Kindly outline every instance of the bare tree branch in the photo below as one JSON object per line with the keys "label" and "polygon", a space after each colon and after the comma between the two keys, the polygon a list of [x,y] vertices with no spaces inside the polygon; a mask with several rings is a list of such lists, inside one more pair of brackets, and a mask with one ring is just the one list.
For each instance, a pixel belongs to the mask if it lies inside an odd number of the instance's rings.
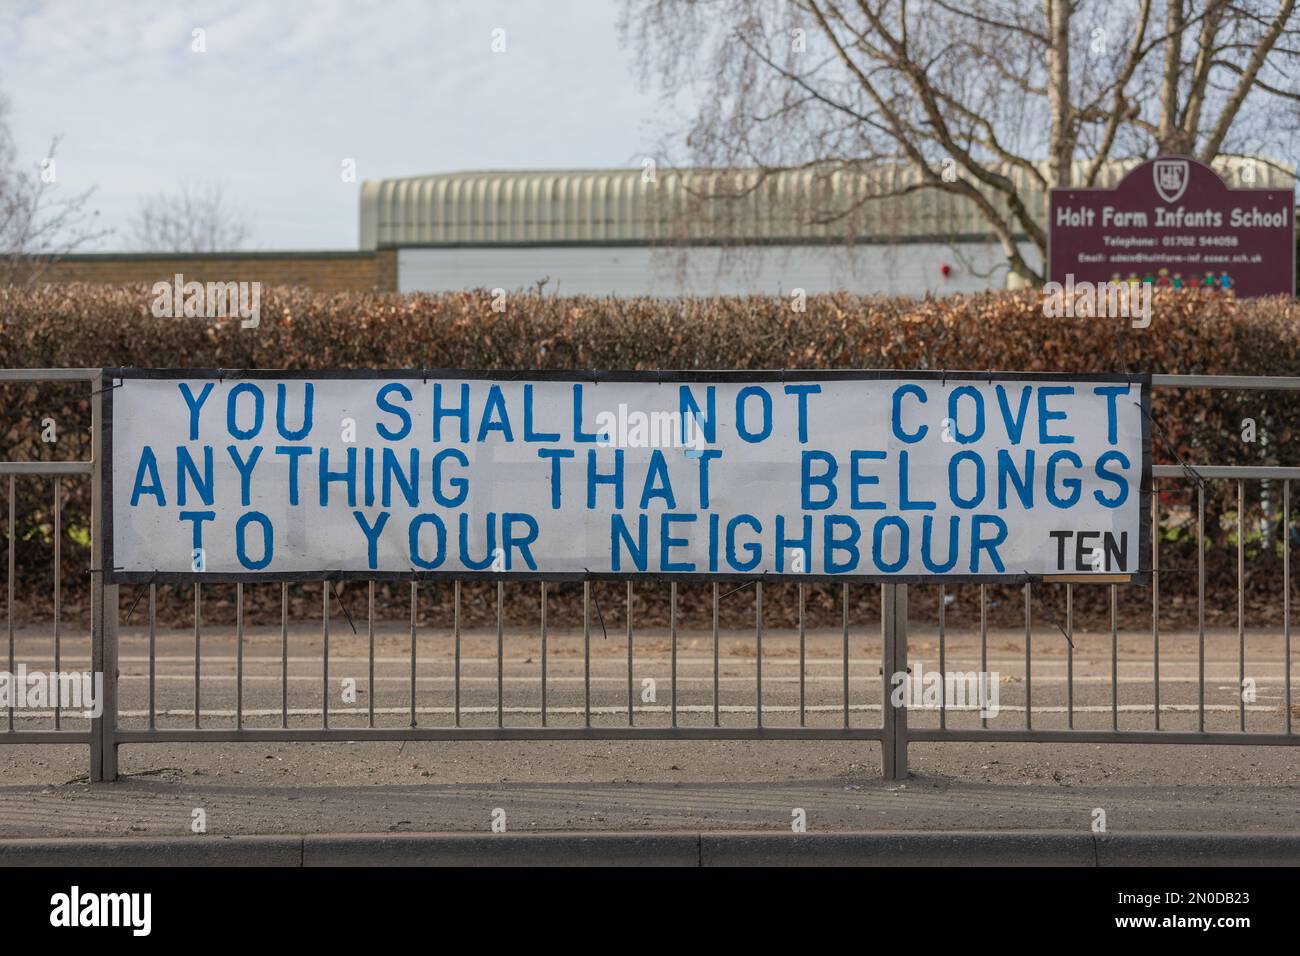
{"label": "bare tree branch", "polygon": [[[1300,28],[1292,0],[836,0],[624,0],[623,38],[637,47],[642,74],[655,76],[668,95],[691,89],[700,105],[686,139],[692,165],[776,170],[816,169],[819,191],[836,183],[843,196],[796,211],[809,222],[855,235],[857,212],[894,193],[939,192],[970,208],[1001,246],[1011,273],[1033,282],[1041,277],[1019,245],[1026,237],[1045,254],[1044,191],[1073,181],[1093,186],[1113,164],[1170,152],[1191,153],[1208,162],[1223,154],[1283,157],[1295,154],[1300,127],[1295,76],[1300,74]],[[882,184],[865,171],[873,162],[884,170],[907,169],[911,179]],[[741,178],[741,192],[752,195],[751,180]],[[858,171],[845,180],[833,179],[837,171]],[[898,223],[900,234],[916,224]],[[716,214],[702,206],[692,214]]]}
{"label": "bare tree branch", "polygon": [[1201,150],[1201,158],[1207,161],[1217,155],[1239,110],[1252,89],[1271,51],[1294,14],[1296,0],[1280,0],[1277,13],[1269,27],[1260,38],[1248,64],[1240,76],[1236,89],[1223,108],[1218,120]]}
{"label": "bare tree branch", "polygon": [[96,226],[97,212],[89,208],[94,188],[71,194],[60,191],[57,169],[57,153],[61,138],[55,137],[42,160],[27,167],[17,159],[17,148],[7,121],[9,101],[0,94],[0,284],[29,284],[37,282],[50,265],[60,258],[108,235],[110,231]]}
{"label": "bare tree branch", "polygon": [[201,189],[187,184],[177,193],[156,195],[142,200],[132,226],[134,243],[141,251],[171,253],[191,252],[202,253],[231,251],[239,249],[248,238],[249,231],[240,213],[227,203],[222,185],[216,184]]}

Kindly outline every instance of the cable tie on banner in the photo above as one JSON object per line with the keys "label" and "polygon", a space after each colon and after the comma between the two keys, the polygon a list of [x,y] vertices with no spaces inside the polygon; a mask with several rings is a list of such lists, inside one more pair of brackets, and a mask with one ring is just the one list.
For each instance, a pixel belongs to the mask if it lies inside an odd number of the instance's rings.
{"label": "cable tie on banner", "polygon": [[1147,409],[1139,402],[1132,403],[1140,409],[1155,429],[1159,432],[1162,443],[1167,451],[1173,456],[1185,473],[1195,481],[1199,489],[1204,490],[1207,485],[1207,481],[1194,467],[1183,460],[1169,441],[1165,432]]}
{"label": "cable tie on banner", "polygon": [[[1049,621],[1065,638],[1072,650],[1075,646],[1071,637],[1059,623],[1045,603],[1040,601],[1039,605],[1043,612],[1048,617]],[[1026,571],[1025,574],[1031,584],[1033,580],[1033,576]]]}
{"label": "cable tie on banner", "polygon": [[[599,604],[598,597],[594,588],[591,591],[591,598],[597,612],[599,622],[602,630],[603,640],[608,641],[608,633]],[[584,567],[584,572],[588,575],[588,579],[586,583],[592,583],[590,579],[591,573],[588,568]]]}
{"label": "cable tie on banner", "polygon": [[141,598],[145,588],[153,584],[159,572],[156,568],[149,579],[138,587],[135,595],[126,615],[123,623],[129,623],[133,613]]}
{"label": "cable tie on banner", "polygon": [[335,583],[332,579],[328,579],[334,597],[352,629],[354,635],[358,633],[356,626],[345,603],[344,603]]}
{"label": "cable tie on banner", "polygon": [[745,589],[751,585],[754,581],[746,581],[745,583],[735,588],[720,595],[719,600]]}
{"label": "cable tie on banner", "polygon": [[92,391],[90,397],[94,397],[108,391],[121,387],[125,384],[125,381],[112,376],[111,380],[114,384]]}
{"label": "cable tie on banner", "polygon": [[220,368],[217,371],[219,384],[224,384],[224,369]]}
{"label": "cable tie on banner", "polygon": [[1035,583],[1043,583],[1043,575],[1036,575],[1030,572],[1026,569],[1022,569],[1022,573],[1024,580],[1022,583],[1032,585]]}
{"label": "cable tie on banner", "polygon": [[748,580],[743,584],[719,596],[719,600],[745,589],[752,585],[763,581],[768,571],[763,571],[757,578]]}

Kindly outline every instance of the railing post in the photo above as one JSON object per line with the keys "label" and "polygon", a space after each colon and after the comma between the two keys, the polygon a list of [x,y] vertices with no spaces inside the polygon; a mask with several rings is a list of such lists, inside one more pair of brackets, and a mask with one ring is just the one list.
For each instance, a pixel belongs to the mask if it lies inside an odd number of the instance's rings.
{"label": "railing post", "polygon": [[885,584],[882,588],[882,636],[883,642],[882,665],[883,688],[882,759],[882,776],[889,781],[908,777],[906,687],[898,707],[893,703],[894,689],[893,675],[907,672],[907,585]]}
{"label": "railing post", "polygon": [[118,586],[105,584],[104,509],[105,505],[102,472],[104,463],[102,441],[105,379],[102,374],[92,380],[94,391],[92,398],[92,444],[91,585],[92,675],[104,675],[100,714],[91,720],[90,782],[111,782],[117,779],[117,745],[115,739],[117,720],[117,703],[116,699]]}

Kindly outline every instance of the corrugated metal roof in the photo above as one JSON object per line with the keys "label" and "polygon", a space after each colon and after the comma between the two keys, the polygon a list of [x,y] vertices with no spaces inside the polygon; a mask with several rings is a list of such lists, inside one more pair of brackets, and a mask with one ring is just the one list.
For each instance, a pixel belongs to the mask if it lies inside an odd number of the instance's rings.
{"label": "corrugated metal roof", "polygon": [[[591,244],[684,242],[806,242],[843,240],[849,232],[863,241],[985,235],[990,230],[972,201],[933,188],[868,200],[915,185],[920,176],[908,167],[880,164],[858,170],[829,172],[815,168],[762,175],[753,170],[661,169],[653,176],[643,169],[460,172],[363,182],[360,203],[361,248],[421,245],[462,245]],[[1046,194],[1026,169],[1001,169],[1012,179],[1037,219],[1046,219]],[[1292,186],[1293,178],[1268,165],[1256,163],[1256,186]],[[1109,164],[1098,177],[1098,186],[1113,186],[1138,160]],[[1225,157],[1212,164],[1221,175],[1233,177],[1243,160]]]}

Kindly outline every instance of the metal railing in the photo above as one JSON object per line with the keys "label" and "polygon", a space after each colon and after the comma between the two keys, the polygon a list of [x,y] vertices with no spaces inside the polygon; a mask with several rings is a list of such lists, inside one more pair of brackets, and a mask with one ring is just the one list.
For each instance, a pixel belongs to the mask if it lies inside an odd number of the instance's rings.
{"label": "metal railing", "polygon": [[[880,657],[867,659],[851,653],[851,639],[863,636],[850,620],[852,582],[839,583],[840,622],[836,655],[809,658],[804,584],[797,585],[797,629],[776,636],[791,649],[797,639],[797,704],[764,707],[764,640],[769,642],[768,668],[787,666],[787,657],[771,655],[772,631],[764,625],[764,583],[753,582],[753,696],[736,706],[722,704],[721,681],[748,680],[722,675],[720,602],[731,594],[712,584],[710,624],[703,630],[705,648],[703,678],[683,678],[677,582],[669,582],[666,662],[670,692],[666,708],[637,707],[636,667],[635,586],[624,582],[625,661],[604,654],[603,669],[619,666],[620,675],[599,680],[626,684],[626,707],[593,708],[593,581],[582,583],[581,674],[556,678],[548,583],[537,582],[539,655],[521,663],[537,669],[512,680],[535,681],[540,700],[536,722],[522,722],[506,711],[505,583],[495,589],[495,636],[494,674],[472,680],[495,685],[495,706],[467,708],[461,581],[438,585],[451,588],[449,722],[437,725],[421,722],[419,606],[424,582],[410,582],[409,660],[378,656],[376,583],[368,581],[364,652],[367,704],[331,714],[331,610],[338,597],[334,581],[320,581],[319,705],[290,713],[290,682],[315,681],[313,675],[291,675],[290,585],[281,581],[278,654],[257,662],[278,665],[278,673],[257,678],[279,681],[279,711],[259,714],[279,726],[250,726],[246,705],[246,585],[235,584],[233,726],[213,726],[204,722],[204,584],[193,585],[193,726],[161,726],[174,713],[158,707],[158,585],[141,587],[138,600],[147,593],[146,676],[148,701],[139,726],[130,726],[119,704],[119,588],[102,581],[102,489],[99,479],[102,380],[100,370],[0,370],[0,382],[86,382],[92,387],[92,459],[72,462],[0,462],[8,487],[8,661],[11,675],[15,667],[15,480],[37,478],[51,481],[54,546],[54,661],[58,671],[63,633],[60,621],[62,482],[73,476],[91,476],[90,666],[104,677],[103,714],[76,730],[56,712],[54,729],[19,730],[12,708],[0,744],[88,744],[93,782],[116,779],[118,748],[124,744],[199,742],[421,740],[825,740],[880,742],[884,777],[906,777],[908,744],[951,741],[1296,745],[1300,738],[1293,730],[1290,622],[1290,482],[1300,477],[1300,467],[1157,465],[1153,471],[1150,657],[1133,663],[1151,667],[1151,727],[1121,727],[1121,698],[1118,584],[1026,584],[1023,589],[1023,727],[992,727],[987,716],[958,715],[941,680],[938,707],[914,713],[935,724],[909,722],[909,704],[892,705],[893,677],[909,672],[909,586],[880,584]],[[1205,491],[1208,481],[1237,482],[1238,681],[1246,680],[1244,485],[1248,480],[1280,485],[1283,536],[1282,719],[1273,730],[1247,730],[1247,705],[1239,692],[1237,729],[1207,726]],[[1162,702],[1160,598],[1161,483],[1196,482],[1197,608],[1196,705]],[[1078,716],[1105,718],[1106,703],[1079,707],[1075,691],[1107,684],[1106,675],[1076,674],[1076,588],[1110,588],[1109,726],[1082,726]],[[1035,599],[1051,588],[1064,589],[1064,624],[1052,617],[1049,633],[1065,638],[1064,661],[1040,656],[1039,667],[1064,665],[1062,705],[1034,706]],[[989,585],[914,586],[913,596],[933,588],[937,594],[937,647],[941,677],[957,659],[945,613],[950,598],[978,592],[978,624],[964,653],[973,663],[977,638],[979,673],[989,674]],[[410,698],[406,726],[382,726],[376,719],[376,663],[399,666]],[[1155,375],[1156,388],[1300,389],[1300,379]],[[581,701],[564,710],[576,723],[560,723],[547,689],[558,680],[581,681]],[[841,669],[817,680],[836,683],[835,700],[814,706],[809,701],[807,681],[813,664]],[[1161,718],[1172,713],[1196,713],[1196,729],[1170,729]],[[678,689],[694,681],[712,689],[686,705]],[[769,686],[788,687],[795,678],[769,675]],[[660,714],[668,723],[637,723],[640,714]],[[879,709],[880,721],[864,723],[857,715]],[[360,725],[330,724],[333,716],[365,721]],[[797,724],[771,719],[777,713],[797,715]],[[1043,726],[1048,717],[1064,719],[1064,727]],[[319,725],[303,726],[299,718],[319,719]],[[733,722],[738,712],[753,721]]]}
{"label": "metal railing", "polygon": [[114,682],[107,677],[116,670],[106,664],[104,652],[115,644],[105,632],[116,627],[116,615],[106,614],[106,601],[116,606],[117,587],[104,585],[99,574],[102,541],[100,485],[94,477],[95,462],[100,459],[101,405],[98,392],[101,374],[99,369],[27,369],[19,370],[0,370],[0,382],[81,382],[91,385],[92,419],[92,459],[81,461],[0,461],[0,475],[5,477],[7,489],[6,550],[7,554],[6,621],[8,675],[16,673],[15,597],[16,487],[17,478],[46,478],[51,480],[53,537],[53,668],[57,675],[62,663],[63,634],[61,598],[63,529],[62,525],[63,481],[70,476],[89,476],[92,488],[91,566],[91,672],[104,674],[104,711],[83,730],[66,727],[56,699],[53,729],[19,730],[15,724],[15,707],[8,707],[7,730],[0,734],[0,743],[29,744],[87,744],[90,748],[91,780],[113,779],[116,774],[116,749],[108,744],[116,718],[113,706]]}

